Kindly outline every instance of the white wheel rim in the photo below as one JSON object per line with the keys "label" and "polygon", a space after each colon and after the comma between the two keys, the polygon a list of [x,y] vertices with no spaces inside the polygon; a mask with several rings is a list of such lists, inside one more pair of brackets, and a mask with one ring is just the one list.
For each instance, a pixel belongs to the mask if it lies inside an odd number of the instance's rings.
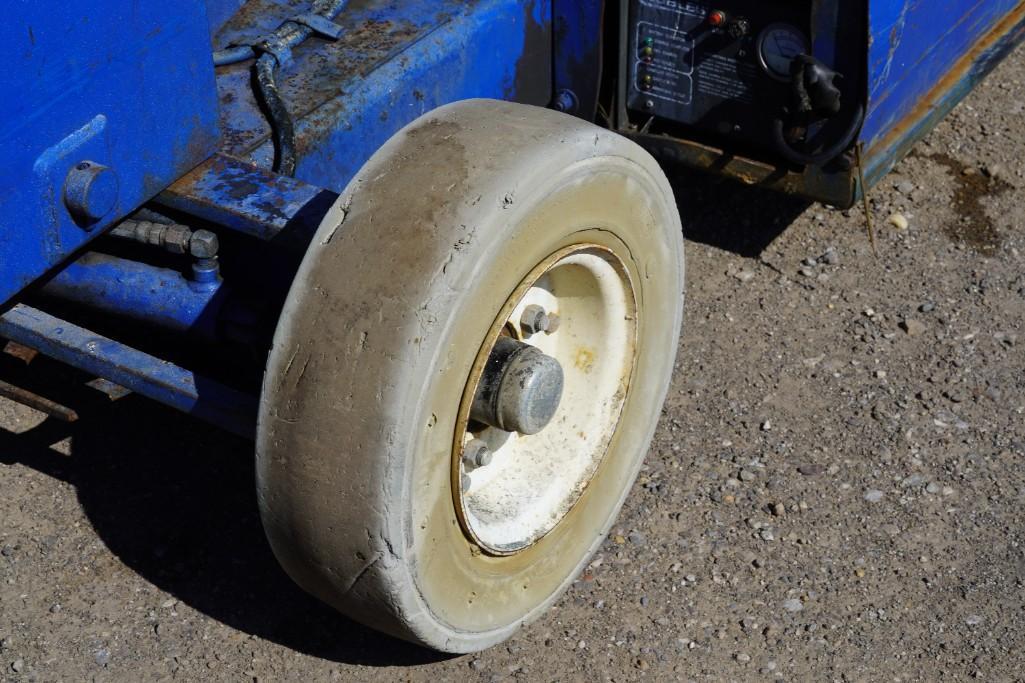
{"label": "white wheel rim", "polygon": [[[574,506],[601,465],[620,420],[634,366],[637,326],[635,292],[624,264],[610,249],[595,245],[579,245],[558,251],[536,267],[510,297],[483,344],[464,393],[453,451],[453,489],[458,515],[465,534],[487,554],[508,555],[527,549],[554,529]],[[550,424],[538,434],[528,436],[474,423],[469,418],[469,408],[488,357],[500,333],[512,336],[559,360],[565,379],[562,401]],[[526,334],[518,324],[525,308],[535,304],[558,316],[559,328],[551,333]],[[464,445],[475,439],[485,440],[494,456],[489,464],[478,468],[463,461]]]}

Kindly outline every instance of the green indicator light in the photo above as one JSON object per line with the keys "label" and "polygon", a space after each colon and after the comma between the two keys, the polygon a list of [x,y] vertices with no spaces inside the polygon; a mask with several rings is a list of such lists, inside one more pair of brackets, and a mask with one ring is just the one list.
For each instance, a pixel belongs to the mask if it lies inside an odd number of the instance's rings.
{"label": "green indicator light", "polygon": [[650,46],[654,45],[654,39],[651,37],[647,37],[644,41],[645,45]]}

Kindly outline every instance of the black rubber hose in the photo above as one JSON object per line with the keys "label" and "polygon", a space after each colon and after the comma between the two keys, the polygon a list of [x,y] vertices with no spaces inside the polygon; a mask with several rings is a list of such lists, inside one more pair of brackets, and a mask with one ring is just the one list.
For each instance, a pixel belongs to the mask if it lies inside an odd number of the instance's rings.
{"label": "black rubber hose", "polygon": [[865,115],[864,105],[858,104],[851,122],[840,139],[834,144],[819,152],[813,154],[801,152],[795,149],[786,141],[784,133],[784,122],[780,117],[774,121],[773,134],[773,141],[777,152],[788,161],[797,165],[817,165],[830,161],[838,156],[848,148],[858,134],[864,121]]}
{"label": "black rubber hose", "polygon": [[[257,94],[270,124],[275,148],[274,171],[289,176],[295,175],[297,163],[294,121],[280,93],[276,80],[277,59],[268,47],[272,46],[280,50],[289,50],[304,41],[313,34],[313,28],[291,21],[287,21],[262,44],[251,48],[239,47],[214,53],[215,65],[221,66],[242,61],[262,51],[253,68]],[[347,4],[348,0],[322,0],[313,7],[317,13],[328,20],[334,20]]]}
{"label": "black rubber hose", "polygon": [[267,115],[272,130],[275,152],[273,171],[292,177],[295,173],[297,162],[295,148],[295,133],[294,122],[279,91],[275,78],[277,60],[272,54],[266,53],[258,58],[254,67],[254,76],[259,97]]}

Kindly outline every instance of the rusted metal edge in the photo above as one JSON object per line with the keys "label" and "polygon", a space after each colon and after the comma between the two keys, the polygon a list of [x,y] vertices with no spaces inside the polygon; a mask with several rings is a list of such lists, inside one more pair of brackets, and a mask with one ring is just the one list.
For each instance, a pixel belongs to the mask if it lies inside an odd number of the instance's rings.
{"label": "rusted metal edge", "polygon": [[815,167],[808,167],[802,173],[764,162],[733,154],[724,150],[694,142],[662,135],[651,135],[636,133],[624,133],[659,159],[723,176],[750,186],[756,186],[789,194],[802,196],[841,208],[849,208],[856,200],[854,175],[849,171],[825,172]]}
{"label": "rusted metal edge", "polygon": [[39,353],[35,350],[12,341],[8,341],[3,349],[4,353],[23,362],[28,366]]}

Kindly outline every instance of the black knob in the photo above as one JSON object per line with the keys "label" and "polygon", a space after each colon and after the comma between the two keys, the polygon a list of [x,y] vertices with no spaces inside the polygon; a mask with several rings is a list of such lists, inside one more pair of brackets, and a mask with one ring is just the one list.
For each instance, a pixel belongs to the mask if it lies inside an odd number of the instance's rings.
{"label": "black knob", "polygon": [[810,55],[799,55],[794,60],[791,67],[796,100],[798,104],[798,110],[807,113],[813,113],[821,118],[829,118],[837,114],[841,108],[842,94],[834,81],[842,75]]}
{"label": "black knob", "polygon": [[751,23],[745,18],[740,17],[735,19],[730,22],[727,30],[730,36],[736,39],[740,39],[750,34],[751,30]]}

